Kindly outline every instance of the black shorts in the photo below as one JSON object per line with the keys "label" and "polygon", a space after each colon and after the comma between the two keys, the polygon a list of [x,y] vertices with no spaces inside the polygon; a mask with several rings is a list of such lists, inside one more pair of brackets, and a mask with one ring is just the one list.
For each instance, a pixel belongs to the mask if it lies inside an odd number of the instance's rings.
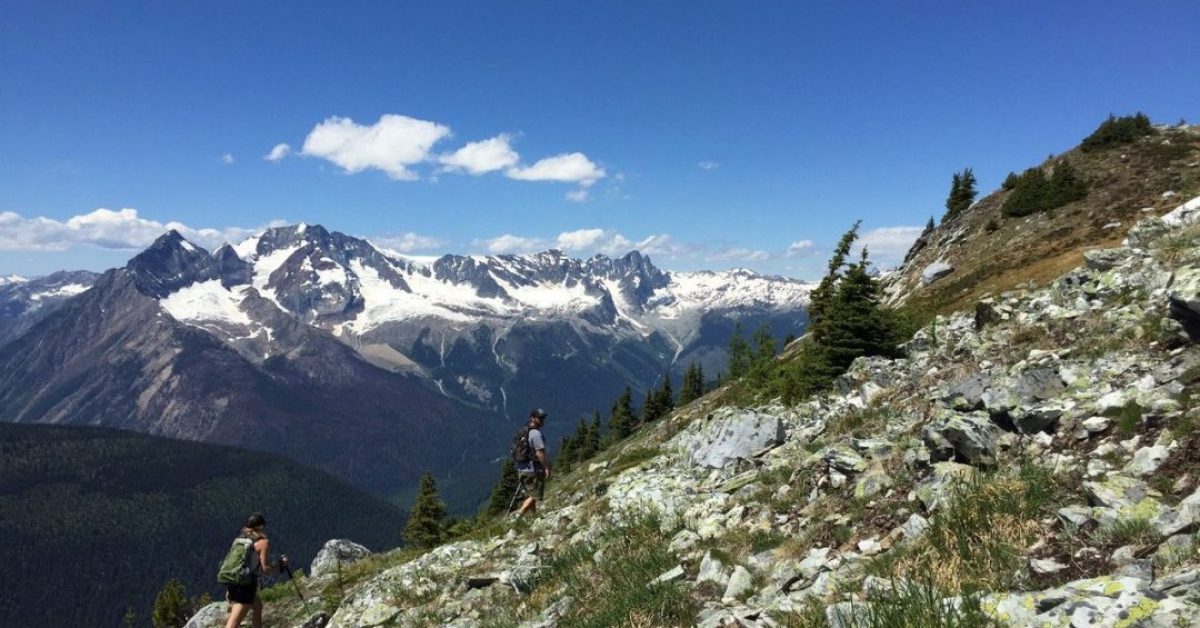
{"label": "black shorts", "polygon": [[257,592],[258,586],[256,581],[246,585],[227,585],[227,600],[231,603],[245,604],[249,605],[254,604],[257,598]]}

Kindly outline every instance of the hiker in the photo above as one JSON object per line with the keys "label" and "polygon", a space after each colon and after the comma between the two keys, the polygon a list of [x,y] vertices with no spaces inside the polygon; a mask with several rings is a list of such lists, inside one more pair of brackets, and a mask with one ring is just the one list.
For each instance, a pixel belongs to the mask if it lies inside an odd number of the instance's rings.
{"label": "hiker", "polygon": [[518,511],[517,518],[521,518],[527,513],[536,513],[536,502],[543,499],[545,482],[551,475],[551,467],[546,453],[544,437],[541,430],[547,415],[542,409],[533,409],[530,413],[528,424],[518,434],[518,443],[514,451],[519,476],[526,498]]}
{"label": "hiker", "polygon": [[254,513],[249,517],[234,544],[235,549],[240,544],[250,550],[245,558],[246,563],[242,570],[246,572],[241,583],[227,585],[227,600],[230,604],[230,614],[225,628],[237,628],[249,610],[253,610],[252,623],[254,628],[262,628],[263,624],[262,615],[263,609],[261,600],[258,594],[259,580],[263,574],[276,570],[286,568],[289,559],[283,555],[275,565],[269,562],[269,542],[265,534],[265,518],[260,513]]}

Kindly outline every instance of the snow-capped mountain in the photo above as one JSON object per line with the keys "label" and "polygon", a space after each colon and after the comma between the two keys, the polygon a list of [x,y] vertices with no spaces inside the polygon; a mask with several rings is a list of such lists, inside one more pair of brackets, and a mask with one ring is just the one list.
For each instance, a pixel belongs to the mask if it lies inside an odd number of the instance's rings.
{"label": "snow-capped mountain", "polygon": [[[767,322],[778,336],[803,330],[809,284],[745,271],[678,273],[661,271],[637,251],[618,258],[573,259],[556,250],[521,256],[409,258],[316,225],[273,228],[245,241],[208,252],[172,230],[120,268],[101,275],[65,274],[0,286],[0,295],[12,295],[11,339],[0,346],[0,421],[92,424],[267,449],[325,469],[384,494],[410,484],[423,468],[454,475],[462,486],[487,487],[487,481],[466,481],[470,474],[494,472],[484,461],[500,455],[512,427],[531,406],[545,407],[557,419],[571,421],[595,409],[604,411],[627,384],[641,395],[666,375],[699,360],[711,376],[724,368],[724,352],[736,323],[749,331]],[[463,455],[452,460],[435,453],[434,443]]]}
{"label": "snow-capped mountain", "polygon": [[44,277],[29,279],[15,275],[0,278],[0,345],[18,336],[70,298],[88,289],[100,275],[85,271],[60,271]]}
{"label": "snow-capped mountain", "polygon": [[[214,334],[252,360],[264,361],[280,353],[263,301],[301,322],[332,333],[373,364],[389,370],[419,373],[430,378],[444,394],[514,417],[528,405],[557,405],[572,414],[598,408],[628,383],[643,390],[663,374],[698,359],[715,375],[723,366],[723,352],[736,321],[752,327],[767,321],[780,336],[802,330],[810,284],[741,270],[685,273],[663,272],[637,251],[618,258],[573,259],[556,250],[534,254],[480,257],[449,255],[433,260],[416,260],[373,246],[368,241],[304,224],[270,229],[234,246],[224,246],[211,255],[177,237],[187,260],[156,293],[163,309],[176,319]],[[564,392],[546,394],[547,376]]]}

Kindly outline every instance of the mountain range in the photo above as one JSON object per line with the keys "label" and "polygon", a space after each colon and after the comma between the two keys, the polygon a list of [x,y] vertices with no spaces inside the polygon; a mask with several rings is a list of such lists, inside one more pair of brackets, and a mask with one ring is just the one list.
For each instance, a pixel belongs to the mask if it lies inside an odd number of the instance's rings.
{"label": "mountain range", "polygon": [[766,323],[779,336],[803,331],[809,284],[745,271],[677,273],[660,270],[636,250],[620,258],[573,259],[556,250],[521,256],[411,258],[314,224],[271,228],[243,242],[209,252],[171,230],[120,268],[102,274],[60,273],[36,280],[8,279],[0,289],[0,420],[105,426],[277,452],[331,472],[369,490],[389,495],[412,485],[422,470],[434,470],[445,480],[448,501],[461,507],[476,498],[512,429],[534,405],[571,420],[606,406],[628,384],[639,394],[697,361],[716,374],[724,364],[724,350],[738,323],[748,331]]}

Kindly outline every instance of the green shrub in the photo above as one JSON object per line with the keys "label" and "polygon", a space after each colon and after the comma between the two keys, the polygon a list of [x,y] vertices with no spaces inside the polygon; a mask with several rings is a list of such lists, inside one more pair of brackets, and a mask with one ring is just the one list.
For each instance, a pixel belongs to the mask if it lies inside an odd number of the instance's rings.
{"label": "green shrub", "polygon": [[834,611],[842,621],[841,625],[850,628],[969,628],[1001,625],[983,611],[978,596],[968,595],[959,599],[949,598],[933,586],[911,582],[894,582],[892,591],[883,594],[867,603],[854,605],[849,612],[838,613]]}
{"label": "green shrub", "polygon": [[1015,217],[1025,216],[1054,209],[1086,197],[1088,189],[1087,183],[1079,177],[1068,161],[1061,160],[1054,164],[1052,175],[1047,176],[1043,168],[1037,167],[1028,169],[1017,178],[1001,208],[1005,215]]}
{"label": "green shrub", "polygon": [[1132,116],[1115,117],[1111,114],[1094,132],[1081,142],[1081,151],[1088,152],[1103,149],[1132,142],[1141,137],[1152,134],[1154,130],[1149,119],[1144,113],[1139,112]]}

